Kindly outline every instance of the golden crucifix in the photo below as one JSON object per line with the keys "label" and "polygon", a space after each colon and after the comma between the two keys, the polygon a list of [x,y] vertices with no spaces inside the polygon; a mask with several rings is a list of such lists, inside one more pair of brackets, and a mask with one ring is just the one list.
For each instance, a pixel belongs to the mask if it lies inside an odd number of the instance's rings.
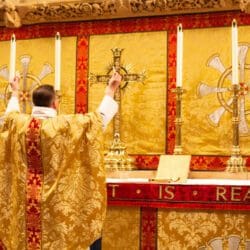
{"label": "golden crucifix", "polygon": [[128,155],[126,151],[126,146],[121,142],[120,137],[120,126],[121,118],[120,120],[121,112],[121,90],[125,89],[130,82],[143,82],[145,78],[145,72],[139,73],[141,74],[129,73],[128,71],[121,63],[121,56],[123,49],[117,48],[110,49],[113,53],[113,63],[108,67],[108,71],[106,75],[100,75],[90,74],[89,79],[90,83],[107,83],[111,76],[113,69],[117,72],[121,74],[123,78],[121,84],[119,88],[116,92],[114,97],[117,102],[119,106],[119,110],[115,116],[114,120],[113,141],[108,153],[105,158],[105,164],[107,169],[114,170],[130,170],[134,168],[132,163],[132,159]]}

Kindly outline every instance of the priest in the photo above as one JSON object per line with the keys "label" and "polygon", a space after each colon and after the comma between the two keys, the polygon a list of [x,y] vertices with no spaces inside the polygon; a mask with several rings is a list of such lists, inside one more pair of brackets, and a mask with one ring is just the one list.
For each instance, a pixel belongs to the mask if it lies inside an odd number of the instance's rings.
{"label": "priest", "polygon": [[8,104],[4,122],[0,128],[0,249],[16,250],[33,249],[43,249],[78,250],[87,249],[96,239],[100,238],[106,211],[106,194],[105,171],[103,163],[103,131],[118,109],[118,105],[113,99],[114,94],[120,83],[122,77],[116,72],[111,76],[102,101],[96,112],[86,114],[64,115],[57,115],[58,101],[53,87],[49,85],[42,85],[33,91],[33,106],[31,115],[19,113],[18,94],[18,76],[12,83],[12,96]]}

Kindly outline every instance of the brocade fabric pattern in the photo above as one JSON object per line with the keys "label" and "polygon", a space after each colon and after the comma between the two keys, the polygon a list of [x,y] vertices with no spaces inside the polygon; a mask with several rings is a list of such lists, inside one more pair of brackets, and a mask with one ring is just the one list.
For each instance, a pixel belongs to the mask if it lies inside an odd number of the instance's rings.
{"label": "brocade fabric pattern", "polygon": [[[86,115],[66,115],[42,121],[40,133],[41,143],[43,173],[42,184],[41,219],[42,223],[41,242],[40,249],[61,249],[74,250],[87,248],[93,241],[100,237],[102,226],[106,212],[106,194],[105,173],[103,163],[103,141],[101,117],[96,113],[90,113]],[[25,213],[27,208],[26,200],[27,162],[25,142],[27,132],[27,128],[30,123],[30,116],[11,112],[6,118],[0,132],[0,239],[8,250],[17,250],[27,249],[27,241],[33,239],[27,238]]]}

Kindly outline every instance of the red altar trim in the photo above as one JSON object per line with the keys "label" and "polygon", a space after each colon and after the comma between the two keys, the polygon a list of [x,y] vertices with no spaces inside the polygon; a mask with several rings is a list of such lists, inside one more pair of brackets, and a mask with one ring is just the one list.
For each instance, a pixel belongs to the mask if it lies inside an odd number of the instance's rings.
{"label": "red altar trim", "polygon": [[[192,170],[210,170],[223,171],[226,169],[227,163],[230,157],[228,156],[200,156],[196,155],[191,157],[190,168]],[[160,155],[135,155],[135,164],[136,168],[140,170],[147,169],[156,170],[158,166],[159,162]],[[250,157],[244,157],[244,158],[246,162],[246,166],[250,171]],[[175,130],[171,129],[173,134],[175,134]],[[172,151],[174,148],[174,142],[172,146]],[[172,134],[170,130],[169,135]]]}
{"label": "red altar trim", "polygon": [[227,161],[229,160],[229,155],[228,157],[224,156],[192,156],[190,165],[190,169],[195,170],[214,170],[223,171],[225,170],[227,165]]}
{"label": "red altar trim", "polygon": [[88,37],[84,36],[78,38],[77,47],[77,61],[76,88],[76,105],[75,110],[76,108],[76,113],[86,113],[88,108],[87,107],[87,96],[88,96],[87,92],[88,86],[87,87],[88,71],[88,50],[89,42]]}
{"label": "red altar trim", "polygon": [[157,169],[159,162],[159,155],[136,155],[134,156],[135,160],[135,164],[136,168],[141,170],[146,169],[150,169],[154,170]]}
{"label": "red altar trim", "polygon": [[26,239],[27,249],[40,250],[42,245],[42,234],[41,211],[41,199],[42,191],[43,175],[43,171],[41,155],[41,150],[40,133],[41,121],[37,119],[33,118],[30,123],[28,127],[26,138],[27,164],[28,163],[27,171],[26,190]]}
{"label": "red altar trim", "polygon": [[135,183],[107,183],[108,195],[108,204],[118,206],[136,206],[156,208],[168,208],[201,209],[235,210],[250,210],[250,186],[237,186],[215,185],[193,185],[167,184]]}
{"label": "red altar trim", "polygon": [[[223,12],[202,14],[182,15],[155,17],[143,17],[114,20],[103,20],[78,22],[56,23],[31,25],[22,27],[18,29],[0,28],[0,41],[9,41],[13,32],[15,33],[17,40],[22,39],[28,39],[46,37],[54,37],[57,31],[61,33],[61,37],[68,36],[78,36],[77,53],[77,57],[76,98],[75,109],[76,113],[85,113],[87,110],[87,79],[88,75],[87,71],[88,67],[88,37],[91,35],[119,33],[158,31],[168,31],[168,49],[167,62],[168,68],[167,107],[167,111],[166,146],[166,154],[173,154],[175,139],[175,95],[170,91],[175,88],[176,54],[176,26],[181,22],[184,29],[193,29],[215,27],[231,27],[232,18],[235,18],[239,26],[244,25],[250,25],[250,21],[249,14],[238,11]],[[197,156],[192,157],[191,170],[221,170],[225,169],[226,158],[218,156]],[[142,162],[141,166],[137,165],[139,169],[157,169],[157,164],[153,156],[136,155],[136,162]],[[247,158],[247,163],[250,163],[250,158]],[[159,157],[155,154],[155,158]]]}
{"label": "red altar trim", "polygon": [[142,207],[141,210],[141,216],[140,243],[140,250],[156,250],[157,248],[157,210],[156,208]]}

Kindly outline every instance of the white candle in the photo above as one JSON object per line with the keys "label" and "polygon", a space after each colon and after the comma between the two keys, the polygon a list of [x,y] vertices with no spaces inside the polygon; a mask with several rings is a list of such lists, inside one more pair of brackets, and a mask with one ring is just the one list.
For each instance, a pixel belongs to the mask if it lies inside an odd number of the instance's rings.
{"label": "white candle", "polygon": [[60,90],[61,76],[61,41],[60,34],[61,33],[57,32],[55,38],[55,83],[54,87],[56,91],[58,91]]}
{"label": "white candle", "polygon": [[235,19],[232,22],[232,84],[238,84],[238,50],[238,36],[237,23]]}
{"label": "white candle", "polygon": [[179,24],[177,27],[177,52],[176,75],[176,86],[178,87],[182,87],[182,76],[183,58],[183,37],[182,24]]}
{"label": "white candle", "polygon": [[9,72],[9,82],[12,82],[15,76],[15,72],[16,56],[16,39],[14,34],[12,34],[10,44],[10,55]]}

